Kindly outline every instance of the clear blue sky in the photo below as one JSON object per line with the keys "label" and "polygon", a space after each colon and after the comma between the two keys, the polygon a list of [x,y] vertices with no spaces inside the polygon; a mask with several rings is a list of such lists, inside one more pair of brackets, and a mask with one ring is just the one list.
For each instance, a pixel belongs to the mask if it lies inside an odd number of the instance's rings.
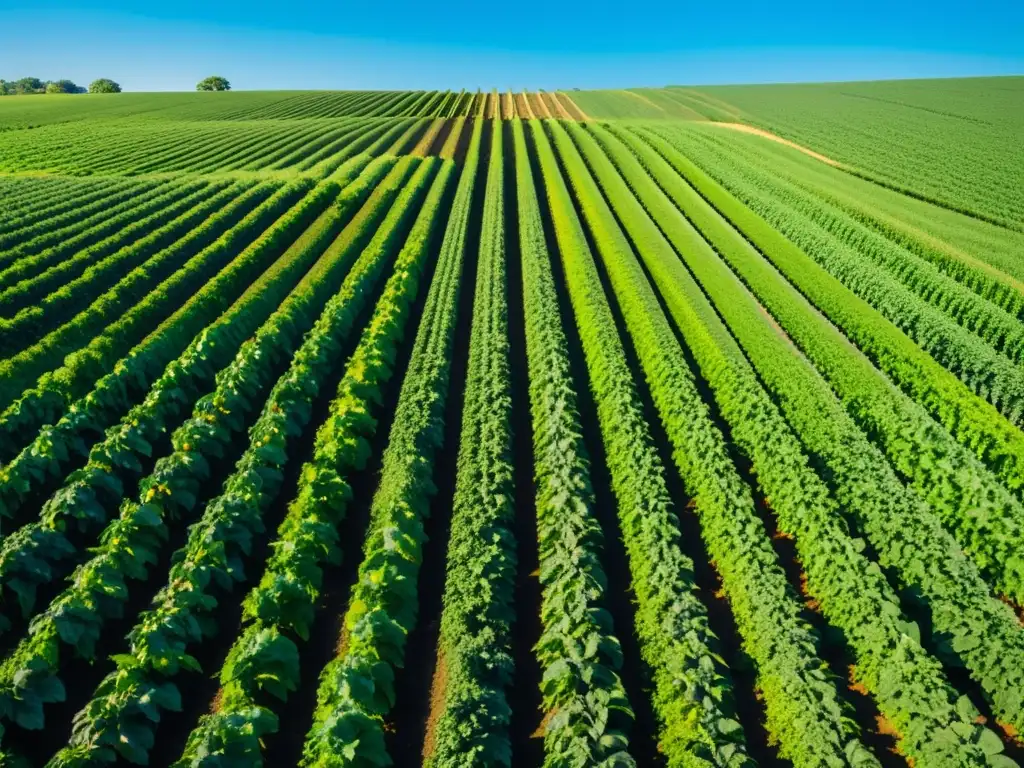
{"label": "clear blue sky", "polygon": [[0,77],[68,78],[84,84],[100,75],[118,80],[127,90],[191,90],[197,80],[211,73],[223,74],[239,89],[318,88],[589,88],[646,85],[839,80],[1024,73],[1024,1],[939,1],[862,0],[852,3],[703,0],[696,2],[560,2],[556,0],[456,2],[261,0],[95,0],[91,4],[0,0],[3,35],[0,44]]}

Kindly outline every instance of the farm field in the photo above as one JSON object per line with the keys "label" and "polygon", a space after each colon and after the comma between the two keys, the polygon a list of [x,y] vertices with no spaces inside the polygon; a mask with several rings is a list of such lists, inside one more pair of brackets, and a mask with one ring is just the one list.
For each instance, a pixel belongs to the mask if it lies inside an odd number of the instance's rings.
{"label": "farm field", "polygon": [[78,767],[607,766],[866,768],[1024,765],[1024,157],[1024,77],[977,80],[544,92],[259,92],[3,97],[0,111],[0,766]]}

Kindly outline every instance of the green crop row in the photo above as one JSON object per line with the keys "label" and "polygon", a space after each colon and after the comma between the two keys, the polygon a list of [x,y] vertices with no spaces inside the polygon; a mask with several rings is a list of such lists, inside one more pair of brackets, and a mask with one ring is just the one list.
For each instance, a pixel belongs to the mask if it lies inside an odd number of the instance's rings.
{"label": "green crop row", "polygon": [[79,314],[91,308],[92,302],[101,302],[106,313],[103,318],[118,316],[140,296],[162,281],[180,267],[189,252],[176,253],[171,247],[235,198],[239,191],[237,187],[227,187],[143,239],[125,246],[112,255],[86,269],[83,274],[64,282],[36,302],[24,306],[12,316],[0,318],[0,349],[11,357],[23,351],[57,328],[72,320]]}
{"label": "green crop row", "polygon": [[[151,326],[173,312],[193,292],[223,267],[310,187],[311,182],[304,180],[281,188],[274,194],[275,185],[260,184],[243,191],[237,184],[226,192],[235,197],[227,206],[161,252],[150,263],[136,268],[87,309],[17,354],[0,362],[0,407],[6,408],[43,374],[57,365],[68,354],[94,342],[98,335],[110,337],[117,328],[117,341],[124,346],[122,353],[139,341]],[[147,279],[150,267],[167,276],[157,290]]]}
{"label": "green crop row", "polygon": [[[967,667],[1001,721],[1021,730],[1024,723],[1024,631],[1011,608],[996,599],[978,571],[918,494],[904,486],[879,449],[868,440],[820,375],[738,279],[706,243],[690,240],[677,242],[676,249],[715,306],[808,451],[823,461],[837,502],[875,551],[881,566],[892,571],[906,595],[927,605],[934,632],[926,646],[944,663]],[[689,187],[656,153],[646,156],[648,169],[669,197]],[[681,208],[703,237],[709,237],[716,214],[700,197],[685,198]]]}
{"label": "green crop row", "polygon": [[[818,638],[801,615],[802,603],[791,589],[757,513],[750,493],[729,457],[722,434],[712,422],[670,326],[613,213],[564,128],[558,122],[548,122],[557,149],[605,267],[655,405],[673,449],[673,458],[699,514],[702,537],[720,575],[747,652],[756,662],[758,686],[765,700],[768,733],[779,742],[781,754],[798,766],[826,766],[841,760],[862,767],[878,763],[860,742],[857,726],[844,715],[835,679],[818,653]],[[632,197],[626,189],[605,190],[623,219],[643,212],[622,208]]]}
{"label": "green crop row", "polygon": [[[315,614],[325,565],[339,562],[339,542],[351,492],[347,481],[352,472],[362,469],[370,454],[368,441],[378,427],[372,411],[380,406],[380,389],[394,374],[394,362],[424,270],[428,269],[429,249],[452,168],[441,168],[427,192],[427,184],[440,162],[427,159],[397,202],[390,218],[397,223],[419,212],[360,342],[348,362],[326,420],[317,432],[313,457],[300,472],[299,491],[280,527],[262,578],[243,603],[243,627],[230,650],[220,673],[221,687],[215,712],[203,717],[190,736],[179,766],[264,764],[258,736],[276,729],[273,699],[285,700],[298,685],[301,641],[307,639]],[[405,227],[385,223],[373,249],[392,251],[405,233]]]}
{"label": "green crop row", "polygon": [[[897,469],[911,479],[915,488],[1002,592],[1018,603],[1024,600],[1024,506],[984,465],[929,417],[925,410],[898,390],[789,284],[687,183],[665,184],[665,189],[711,243],[824,374],[849,411],[865,430],[881,442]],[[858,323],[889,370],[897,370],[899,380],[914,380],[920,399],[937,410],[971,448],[999,456],[998,475],[1018,489],[1024,480],[1007,474],[1024,456],[1024,435],[1000,418],[990,406],[980,401],[887,321],[842,286],[680,154],[653,139],[655,148],[717,205],[770,255],[793,262],[788,271],[807,294],[851,319],[843,324]],[[837,308],[849,302],[857,311]]]}
{"label": "green crop row", "polygon": [[533,431],[535,498],[539,547],[542,633],[534,648],[543,671],[541,684],[546,766],[636,765],[628,751],[628,734],[634,716],[619,674],[623,654],[606,604],[607,578],[600,560],[604,537],[594,511],[595,503],[565,333],[562,328],[554,280],[522,121],[512,120],[513,133],[527,359]]}
{"label": "green crop row", "polygon": [[0,305],[5,317],[9,317],[33,302],[42,300],[51,292],[81,275],[83,271],[127,245],[148,235],[226,187],[229,182],[197,182],[176,184],[146,205],[110,217],[113,234],[90,244],[67,241],[36,255],[20,259],[0,274]]}
{"label": "green crop row", "polygon": [[504,175],[501,125],[495,121],[490,124],[491,136],[470,340],[468,370],[449,539],[437,663],[445,669],[430,749],[424,756],[424,765],[431,767],[477,765],[510,766],[512,758],[509,732],[510,710],[505,691],[512,681],[511,631],[514,620],[513,591],[516,568],[515,542],[511,528],[514,516],[510,418],[511,408],[503,195]]}
{"label": "green crop row", "polygon": [[[629,148],[600,127],[588,126],[601,147],[590,136],[574,131],[579,146],[608,188],[620,187],[616,198],[625,199],[627,182],[637,201],[623,205],[632,215],[620,214],[635,243],[644,243],[638,252],[716,396],[733,438],[751,460],[761,486],[778,518],[781,530],[796,539],[797,550],[807,577],[807,588],[830,623],[841,630],[855,653],[855,680],[875,695],[880,711],[899,733],[901,753],[928,765],[1000,765],[985,758],[1003,752],[999,737],[977,724],[978,712],[967,697],[960,698],[944,676],[939,662],[924,651],[919,641],[919,629],[902,615],[899,600],[876,565],[863,554],[863,543],[853,537],[822,480],[813,471],[797,438],[758,381],[752,368],[667,240],[671,238],[678,249],[699,253],[700,237],[649,176],[630,148],[653,166],[652,150],[640,144]],[[648,213],[636,210],[641,202]]]}
{"label": "green crop row", "polygon": [[[343,258],[328,259],[318,263],[303,277],[394,161],[382,161],[366,172],[359,182],[343,190],[334,205],[317,215],[338,191],[336,184],[324,182],[275,226],[278,243],[292,237],[311,219],[317,218],[260,279],[218,320],[205,329],[156,381],[141,404],[133,408],[90,452],[86,466],[72,474],[61,488],[44,504],[39,520],[18,529],[0,545],[0,583],[16,595],[27,616],[37,587],[58,577],[62,562],[74,554],[68,529],[79,539],[106,523],[122,497],[124,486],[139,477],[145,458],[153,453],[153,443],[173,427],[212,381],[223,362],[234,357],[244,340],[260,327],[299,281],[316,306],[322,306],[355,256],[351,249],[342,253]],[[49,453],[37,444],[22,452],[6,472],[23,480],[19,485],[5,477],[6,507],[9,512],[16,501],[32,493],[39,478],[54,471],[52,451],[59,436],[68,450],[77,442],[75,428],[79,411],[72,412],[47,433]]]}
{"label": "green crop row", "polygon": [[[773,227],[774,238],[767,242],[756,229],[748,235],[789,279],[913,396],[922,397],[915,382],[922,374],[909,374],[887,362],[895,349],[904,357],[912,357],[908,341],[901,347],[879,342],[869,326],[872,314],[883,316],[931,356],[930,367],[937,369],[941,364],[973,392],[989,402],[1018,428],[1024,420],[1024,373],[1019,366],[1024,355],[1024,328],[1018,318],[1001,310],[949,278],[938,279],[935,268],[925,263],[915,270],[916,258],[849,218],[800,191],[795,186],[755,168],[715,154],[712,162],[698,143],[687,143],[686,152],[707,167],[710,163],[727,188]],[[825,270],[847,289],[823,290],[821,276]],[[821,266],[817,269],[800,268],[811,261]],[[780,251],[776,245],[789,239],[788,248]],[[892,269],[900,270],[900,277],[889,274]]]}
{"label": "green crop row", "polygon": [[[267,231],[229,268],[208,284],[157,331],[136,347],[53,425],[45,427],[0,473],[0,516],[14,517],[25,500],[39,493],[51,477],[61,478],[80,456],[89,455],[87,466],[69,478],[56,496],[44,505],[39,525],[54,525],[53,516],[82,517],[108,489],[116,505],[121,480],[140,471],[137,467],[157,437],[187,411],[243,342],[264,322],[319,253],[320,237],[336,235],[394,163],[394,158],[380,158],[342,189],[333,207],[316,222],[254,283],[247,286],[242,268],[246,262],[262,264],[321,212],[324,199],[346,181],[340,178],[321,185]],[[120,418],[99,443],[90,448],[91,440]],[[17,424],[25,434],[39,424],[34,420]],[[133,392],[145,392],[143,403],[133,407]],[[10,435],[14,427],[9,420],[4,423]],[[365,165],[352,167],[352,177]],[[184,346],[179,358],[167,361]],[[1,553],[16,545],[4,543]],[[188,342],[198,323],[199,333]],[[36,534],[17,532],[32,539]]]}
{"label": "green crop row", "polygon": [[[291,357],[290,366],[273,387],[259,417],[249,431],[250,441],[219,496],[207,503],[201,518],[191,527],[186,545],[176,554],[165,586],[155,595],[152,608],[142,613],[129,635],[131,652],[114,657],[118,668],[102,680],[93,697],[77,717],[70,744],[49,763],[53,766],[115,764],[118,754],[134,762],[145,762],[154,742],[161,712],[181,708],[176,680],[186,671],[200,671],[190,651],[216,630],[217,594],[245,580],[254,541],[265,531],[263,517],[280,492],[289,455],[289,442],[302,434],[313,416],[313,405],[327,377],[341,362],[345,343],[363,306],[375,294],[373,288],[418,204],[434,168],[421,165],[409,179],[416,160],[402,160],[380,186],[381,193],[367,202],[367,210],[389,211],[338,292],[327,303],[315,324]],[[242,642],[240,647],[257,652],[236,668],[251,672],[250,683],[280,693],[274,682],[274,668],[266,675],[257,667],[267,651],[280,662],[272,641],[261,635],[254,643]],[[306,289],[316,292],[315,282],[307,282]]]}
{"label": "green crop row", "polygon": [[51,212],[43,219],[33,224],[29,224],[0,236],[0,265],[4,268],[19,259],[39,252],[59,242],[104,220],[111,208],[123,204],[131,206],[141,194],[152,193],[157,187],[164,186],[162,181],[122,181],[115,185],[104,187],[92,195],[78,200],[74,208],[63,214]]}
{"label": "green crop row", "polygon": [[529,122],[568,290],[596,403],[623,538],[627,547],[632,584],[638,603],[636,626],[642,653],[653,678],[652,706],[659,721],[659,746],[672,768],[748,767],[754,765],[746,753],[743,730],[736,721],[732,681],[696,586],[693,562],[682,552],[678,517],[674,514],[661,463],[636,388],[585,234],[548,139],[539,122]]}
{"label": "green crop row", "polygon": [[[216,460],[225,457],[236,437],[245,432],[251,416],[286,363],[298,360],[302,335],[312,327],[322,305],[312,304],[323,294],[306,281],[238,352],[233,363],[218,374],[216,390],[200,399],[191,416],[172,436],[173,453],[157,461],[154,471],[139,484],[139,501],[121,506],[120,516],[106,528],[92,558],[76,570],[71,586],[31,623],[29,634],[0,666],[0,716],[27,729],[43,727],[43,704],[64,697],[59,677],[61,647],[67,645],[86,658],[94,657],[104,624],[122,612],[129,580],[145,580],[168,537],[168,525],[174,518],[187,517],[195,509],[202,482],[209,480]],[[325,262],[333,262],[339,253],[356,252],[369,237],[416,161],[411,159],[389,175],[326,253]],[[322,317],[332,335],[313,332],[313,350],[334,349],[344,341],[346,323],[351,330],[357,308],[366,297],[348,286],[367,289],[354,265],[353,278],[342,285],[344,299],[355,293],[356,301],[335,300]],[[294,396],[306,379],[297,374],[283,377],[275,391]],[[212,516],[226,504],[211,505],[206,508]],[[293,416],[308,418],[308,406]],[[271,433],[260,432],[259,439],[270,441]],[[308,368],[313,362],[304,358],[302,365]],[[286,435],[274,433],[282,441]]]}

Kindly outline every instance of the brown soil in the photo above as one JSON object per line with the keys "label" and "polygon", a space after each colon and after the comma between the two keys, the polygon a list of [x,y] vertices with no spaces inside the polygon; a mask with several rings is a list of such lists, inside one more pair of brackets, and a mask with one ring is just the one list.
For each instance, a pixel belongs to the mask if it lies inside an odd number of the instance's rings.
{"label": "brown soil", "polygon": [[620,93],[630,96],[663,113],[667,113],[665,109],[642,94],[626,90],[621,90]]}
{"label": "brown soil", "polygon": [[557,709],[553,709],[546,712],[535,731],[531,734],[531,738],[543,739],[546,733],[548,723],[557,715],[558,711]]}
{"label": "brown soil", "polygon": [[539,93],[534,92],[527,94],[527,98],[531,101],[532,110],[537,118],[551,118],[552,116],[546,103],[541,98]]}
{"label": "brown soil", "polygon": [[445,122],[445,118],[435,118],[429,126],[411,153],[412,154],[421,157],[425,157],[430,154],[435,141]]}
{"label": "brown soil", "polygon": [[431,686],[430,699],[430,712],[427,720],[421,756],[424,764],[433,753],[436,745],[436,730],[438,721],[444,710],[446,685],[447,681],[447,672],[446,657],[442,648],[438,649],[436,664]]}
{"label": "brown soil", "polygon": [[502,96],[502,117],[505,119],[513,119],[516,115],[515,106],[512,93],[513,92],[509,91]]}
{"label": "brown soil", "polygon": [[572,118],[555,94],[551,93],[545,93],[541,95],[549,102],[551,110],[554,116],[560,119],[571,120]]}
{"label": "brown soil", "polygon": [[525,93],[520,92],[515,95],[516,105],[517,111],[520,117],[526,119],[536,119]]}
{"label": "brown soil", "polygon": [[809,156],[834,167],[843,168],[842,164],[826,156],[797,143],[783,138],[766,130],[742,123],[711,122],[709,124],[763,137],[795,149]]}
{"label": "brown soil", "polygon": [[568,94],[564,92],[558,92],[556,95],[561,101],[566,109],[575,120],[580,121],[588,121],[591,119]]}
{"label": "brown soil", "polygon": [[1003,732],[1008,739],[1018,745],[1024,745],[1024,739],[1021,738],[1021,735],[1013,725],[1002,722],[997,719],[996,724]]}
{"label": "brown soil", "polygon": [[807,584],[808,580],[805,572],[801,571],[800,580],[800,589],[806,606],[810,610],[816,613],[820,613],[820,603],[811,596]]}

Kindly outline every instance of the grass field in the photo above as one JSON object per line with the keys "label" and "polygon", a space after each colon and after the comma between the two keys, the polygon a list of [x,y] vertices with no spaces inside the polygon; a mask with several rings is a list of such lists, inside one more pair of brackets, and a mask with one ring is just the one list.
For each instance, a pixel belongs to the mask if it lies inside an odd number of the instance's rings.
{"label": "grass field", "polygon": [[1012,767],[1024,758],[1024,227],[1022,78],[570,92],[269,92],[3,97],[0,113],[0,766],[426,766]]}

